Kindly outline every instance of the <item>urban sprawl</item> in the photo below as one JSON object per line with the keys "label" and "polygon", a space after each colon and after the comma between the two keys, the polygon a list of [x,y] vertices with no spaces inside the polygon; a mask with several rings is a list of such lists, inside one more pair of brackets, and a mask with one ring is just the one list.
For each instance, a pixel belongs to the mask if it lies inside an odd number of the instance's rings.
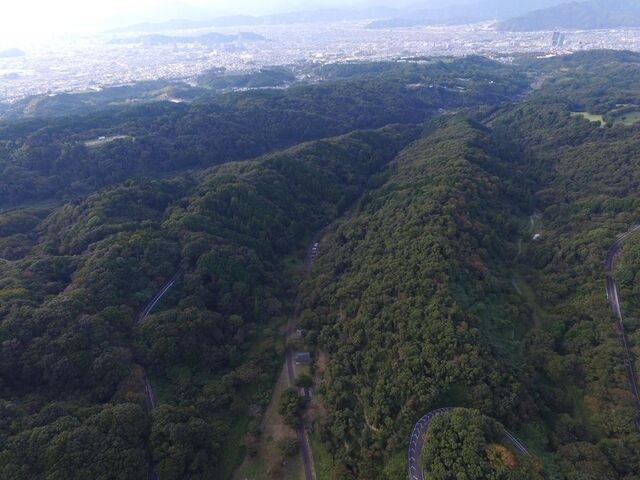
{"label": "urban sprawl", "polygon": [[[528,53],[551,55],[596,48],[626,49],[640,51],[640,29],[510,33],[496,31],[493,23],[453,26],[440,26],[382,29],[368,29],[368,22],[345,22],[216,29],[220,33],[254,32],[265,37],[266,41],[228,43],[214,46],[192,43],[154,45],[110,43],[114,35],[59,40],[44,46],[20,47],[25,53],[24,57],[0,58],[0,101],[11,102],[31,95],[98,90],[105,87],[147,80],[172,79],[189,81],[210,68],[223,68],[229,71],[245,71],[273,65],[293,65],[310,62],[327,63],[381,60],[413,56],[459,56],[478,53],[508,62],[511,54]],[[204,31],[165,33],[171,35],[201,35]]]}

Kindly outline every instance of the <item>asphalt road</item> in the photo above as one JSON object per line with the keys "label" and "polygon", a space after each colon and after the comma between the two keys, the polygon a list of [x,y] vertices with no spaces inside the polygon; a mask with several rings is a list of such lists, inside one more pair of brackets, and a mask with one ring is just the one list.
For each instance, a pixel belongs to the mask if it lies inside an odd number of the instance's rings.
{"label": "asphalt road", "polygon": [[443,413],[447,412],[450,408],[442,408],[432,411],[423,416],[414,426],[411,433],[408,452],[408,480],[424,480],[423,472],[420,463],[420,456],[424,442],[426,432],[432,419]]}
{"label": "asphalt road", "polygon": [[[182,272],[178,271],[172,278],[163,285],[149,302],[145,306],[136,319],[136,324],[144,320],[148,316],[163,297],[173,286],[180,276]],[[144,386],[147,410],[149,413],[155,406],[155,399],[151,385],[145,372],[144,381]]]}
{"label": "asphalt road", "polygon": [[505,430],[505,436],[507,441],[520,453],[524,455],[528,456],[530,455],[529,453],[519,439],[518,439],[509,432]]}
{"label": "asphalt road", "polygon": [[[178,271],[170,280],[165,283],[139,313],[136,319],[136,324],[145,319],[152,311],[163,297],[173,286],[180,276],[182,272]],[[149,380],[145,371],[143,382],[144,382],[145,402],[147,413],[151,412],[155,407],[155,397]],[[153,469],[152,463],[150,461],[146,478],[149,480],[159,480]]]}
{"label": "asphalt road", "polygon": [[634,397],[638,414],[635,421],[636,429],[640,431],[640,397],[637,384],[637,379],[633,365],[633,360],[628,343],[622,314],[614,278],[613,274],[615,257],[619,251],[622,244],[629,236],[640,231],[640,225],[636,225],[626,233],[616,239],[607,252],[605,264],[606,266],[606,292],[609,305],[617,320],[617,329],[625,354],[625,366],[629,387],[631,392]]}
{"label": "asphalt road", "polygon": [[162,286],[154,296],[145,306],[140,312],[136,319],[136,323],[138,323],[146,318],[151,312],[162,298],[173,286],[182,273],[181,271],[178,271],[173,277]]}
{"label": "asphalt road", "polygon": [[[305,474],[305,480],[315,480],[315,475],[311,450],[308,439],[304,420],[300,419],[300,426],[296,432]],[[287,348],[286,357],[286,362],[287,378],[289,387],[295,386],[294,352]],[[287,326],[287,337],[293,335],[298,319],[300,311],[300,297],[298,296],[295,300],[293,313],[289,318]],[[318,237],[320,235],[316,235],[311,242],[307,250],[305,264],[306,274],[309,275],[315,255],[314,245],[317,249]]]}
{"label": "asphalt road", "polygon": [[144,386],[146,401],[147,412],[149,412],[155,408],[155,399],[152,388],[147,376],[145,373],[144,380]]}
{"label": "asphalt road", "polygon": [[[413,427],[410,438],[408,452],[408,480],[424,480],[423,472],[420,463],[420,458],[426,433],[431,422],[434,418],[450,410],[451,409],[447,407],[431,411],[423,416]],[[514,436],[505,430],[505,440],[508,442],[520,453],[528,456],[529,454],[523,444]]]}

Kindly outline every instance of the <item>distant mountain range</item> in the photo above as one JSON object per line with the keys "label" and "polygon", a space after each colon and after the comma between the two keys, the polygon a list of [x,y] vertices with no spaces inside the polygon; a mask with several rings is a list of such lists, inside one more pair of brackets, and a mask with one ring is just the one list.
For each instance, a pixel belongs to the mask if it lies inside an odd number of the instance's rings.
{"label": "distant mountain range", "polygon": [[385,7],[356,10],[328,9],[296,12],[263,16],[234,15],[203,20],[177,19],[156,23],[142,23],[122,28],[111,30],[110,33],[147,32],[156,32],[202,28],[231,27],[246,26],[328,22],[390,17],[396,11]]}
{"label": "distant mountain range", "polygon": [[521,0],[517,1],[503,0],[477,0],[462,4],[450,4],[446,7],[430,8],[421,8],[417,6],[405,10],[390,18],[376,20],[369,24],[369,28],[379,29],[420,26],[425,25],[446,24],[450,25],[457,24],[475,23],[483,21],[506,19],[521,15],[541,7],[548,7],[557,5],[565,0]]}
{"label": "distant mountain range", "polygon": [[0,51],[0,58],[22,57],[25,56],[25,52],[19,49],[15,48],[12,48]]}
{"label": "distant mountain range", "polygon": [[563,29],[601,29],[621,27],[640,27],[640,0],[593,0],[590,1],[567,3],[550,8],[537,10],[516,18],[501,22],[497,27],[503,31],[533,31]]}
{"label": "distant mountain range", "polygon": [[150,46],[159,45],[181,44],[198,43],[206,45],[217,45],[235,42],[251,42],[266,41],[266,37],[250,32],[241,32],[235,35],[227,35],[213,32],[198,36],[170,36],[157,34],[126,38],[113,39],[108,43],[115,44],[141,44]]}
{"label": "distant mountain range", "polygon": [[498,29],[505,31],[550,30],[557,29],[589,29],[640,26],[640,0],[596,0],[568,2],[563,0],[452,0],[445,6],[437,6],[436,2],[421,3],[402,8],[373,7],[362,9],[322,9],[261,16],[237,15],[213,18],[205,20],[177,19],[157,23],[149,22],[112,30],[111,33],[156,33],[169,31],[194,29],[270,25],[365,20],[372,20],[368,27],[374,29],[381,29],[442,24],[453,25],[495,20],[499,20]]}
{"label": "distant mountain range", "polygon": [[[164,0],[163,2],[130,2],[133,6],[121,13],[106,14],[103,20],[103,29],[114,29],[141,23],[156,23],[178,18],[195,19],[212,18],[216,16],[220,16],[220,9],[213,5],[209,2],[210,5],[202,5],[203,1],[198,5],[193,5],[192,2]],[[136,6],[137,3],[146,3],[146,6],[142,5]]]}

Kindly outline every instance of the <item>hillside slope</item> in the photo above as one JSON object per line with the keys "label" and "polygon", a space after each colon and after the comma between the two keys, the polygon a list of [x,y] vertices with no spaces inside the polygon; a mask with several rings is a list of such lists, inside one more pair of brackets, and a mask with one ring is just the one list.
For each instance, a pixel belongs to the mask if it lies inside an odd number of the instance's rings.
{"label": "hillside slope", "polygon": [[[537,408],[523,378],[519,378],[514,367],[519,363],[516,345],[532,324],[523,305],[504,305],[504,296],[511,288],[508,280],[499,275],[500,264],[509,247],[505,240],[515,232],[509,219],[527,200],[508,181],[520,168],[502,159],[483,127],[454,118],[430,125],[425,136],[408,147],[392,162],[383,186],[365,195],[354,212],[339,222],[323,241],[313,281],[308,285],[303,318],[318,346],[328,357],[323,394],[330,414],[321,428],[341,460],[356,472],[357,478],[380,478],[382,466],[405,440],[413,422],[425,412],[443,405],[466,405],[481,409],[484,413],[513,422],[522,415],[536,415]],[[396,471],[388,473],[386,478],[398,478]]]}
{"label": "hillside slope", "polygon": [[[366,188],[368,180],[415,135],[412,129],[399,127],[319,141],[253,161],[222,166],[197,177],[130,182],[54,210],[43,221],[36,212],[24,211],[0,215],[3,259],[0,263],[0,335],[4,343],[0,362],[3,427],[0,433],[0,476],[7,479],[36,478],[143,478],[149,452],[160,478],[210,479],[228,462],[232,468],[239,459],[223,457],[240,448],[238,436],[246,432],[248,411],[262,410],[280,360],[281,339],[273,330],[284,323],[292,278],[285,274],[285,258],[298,250],[302,241],[330,220]],[[181,267],[184,275],[155,313],[136,326],[133,318],[160,285]],[[144,414],[139,363],[144,365],[158,389],[159,406],[150,418]]]}
{"label": "hillside slope", "polygon": [[[356,129],[379,128],[392,123],[420,123],[436,114],[440,108],[454,109],[510,100],[527,88],[526,80],[512,68],[477,56],[451,61],[439,60],[427,64],[415,62],[396,64],[381,75],[370,74],[307,85],[299,85],[286,90],[259,90],[203,98],[190,104],[176,104],[161,102],[133,107],[109,108],[81,116],[0,123],[0,209],[28,202],[75,197],[134,177],[169,174],[190,169],[202,169],[230,161],[248,159],[302,142],[347,133]],[[359,70],[359,65],[349,65],[352,70]]]}
{"label": "hillside slope", "polygon": [[[305,416],[319,480],[395,480],[406,477],[407,446],[412,426],[426,413],[445,406],[468,409],[437,421],[420,464],[438,480],[450,480],[451,465],[476,465],[505,479],[552,479],[634,480],[640,477],[640,433],[633,428],[638,412],[628,386],[624,351],[606,298],[604,258],[613,240],[640,219],[640,65],[636,53],[600,51],[564,57],[520,59],[508,68],[479,57],[406,63],[346,64],[321,68],[330,82],[285,91],[224,96],[201,104],[108,110],[86,116],[12,123],[0,127],[1,194],[0,241],[0,471],[1,479],[143,478],[150,463],[162,480],[228,480],[244,455],[253,456],[268,403],[294,421],[304,404],[293,391],[271,399],[285,348],[284,327],[293,311],[302,331],[290,343],[311,353],[312,364],[299,368],[297,379],[315,387]],[[631,359],[640,368],[640,324],[637,319],[639,237],[628,238],[615,265]],[[325,133],[396,120],[414,121],[429,118],[422,126],[394,125],[324,138]],[[495,421],[521,438],[533,457],[526,459],[509,450]],[[170,277],[177,280],[152,313],[137,323],[138,312]],[[319,235],[313,266],[298,293],[306,245]],[[273,464],[295,453],[295,444],[274,444]],[[73,144],[120,132],[142,139],[112,138],[74,150]],[[155,393],[156,407],[150,415],[144,410],[146,377]],[[11,190],[24,194],[20,201],[48,200],[7,209]],[[525,85],[525,74],[536,86],[520,97]],[[317,139],[273,151],[306,138]]]}

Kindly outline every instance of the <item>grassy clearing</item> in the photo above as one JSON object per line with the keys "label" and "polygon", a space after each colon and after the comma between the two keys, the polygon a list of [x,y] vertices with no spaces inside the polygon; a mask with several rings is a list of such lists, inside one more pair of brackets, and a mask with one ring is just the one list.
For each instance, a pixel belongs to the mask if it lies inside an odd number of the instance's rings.
{"label": "grassy clearing", "polygon": [[310,445],[312,450],[314,465],[316,476],[316,480],[331,480],[331,474],[333,467],[333,460],[331,455],[324,445],[316,435],[312,433],[309,437]]}
{"label": "grassy clearing", "polygon": [[302,375],[309,375],[311,374],[311,370],[309,365],[301,365],[295,364],[294,367],[295,377],[296,379],[300,377]]}
{"label": "grassy clearing", "polygon": [[242,438],[248,427],[249,419],[246,415],[245,417],[239,418],[232,426],[226,443],[222,452],[222,456],[220,468],[220,478],[225,479],[229,479],[233,478],[233,473],[237,466],[245,455],[246,449],[242,443]]}
{"label": "grassy clearing", "polygon": [[313,372],[313,380],[315,391],[306,414],[305,422],[313,427],[309,435],[309,439],[316,477],[316,480],[330,480],[334,465],[332,456],[325,446],[318,437],[319,425],[326,420],[328,413],[324,405],[322,397],[317,391],[327,367],[327,356],[325,352],[317,349],[315,368]]}
{"label": "grassy clearing", "polygon": [[537,457],[541,462],[544,470],[550,479],[560,478],[560,473],[558,469],[559,458],[557,454],[550,452],[549,438],[551,433],[547,424],[538,419],[538,420],[519,425],[517,429],[512,431],[524,444],[529,452]]}
{"label": "grassy clearing", "polygon": [[[296,438],[296,432],[286,425],[278,412],[278,404],[282,393],[288,386],[286,368],[283,368],[278,378],[261,426],[261,434],[254,454],[246,453],[242,462],[236,470],[233,476],[233,480],[259,480],[271,478],[276,478],[282,480],[300,480],[304,478],[303,466],[299,454],[287,459],[285,465],[280,464],[282,457],[279,447],[279,443],[288,438]],[[283,258],[282,267],[285,277],[293,279],[294,283],[305,275],[305,259],[306,249]],[[311,369],[309,365],[294,365],[294,372],[296,378],[304,374],[311,375]],[[270,325],[273,331],[282,330],[283,335],[286,324],[286,318],[277,325]],[[295,347],[295,351],[307,351],[302,340],[299,345]]]}
{"label": "grassy clearing", "polygon": [[[633,110],[622,113],[620,111],[616,110],[609,112],[609,116],[614,118],[611,121],[613,126],[631,126],[640,122],[640,109],[638,110]],[[591,122],[595,123],[599,123],[601,127],[607,126],[607,122],[605,120],[603,115],[594,114],[587,112],[570,112],[571,116],[579,116],[586,119]]]}
{"label": "grassy clearing", "polygon": [[613,125],[631,126],[639,122],[640,122],[640,110],[636,111],[627,112],[615,118]]}
{"label": "grassy clearing", "polygon": [[[548,321],[548,315],[539,302],[534,289],[527,281],[522,273],[518,269],[516,264],[512,270],[512,275],[511,282],[515,290],[524,300],[526,304],[531,310],[533,319],[535,326],[539,326]],[[538,214],[533,214],[528,218],[526,222],[523,219],[521,230],[523,238],[529,238],[536,233],[542,228],[541,221],[541,216]],[[522,255],[526,255],[526,251],[523,247],[523,240],[521,237],[518,241],[518,253],[514,261],[517,261]]]}
{"label": "grassy clearing", "polygon": [[603,127],[606,125],[603,115],[592,114],[587,112],[570,112],[571,116],[579,116],[584,118],[591,122],[596,122],[600,123],[600,126]]}
{"label": "grassy clearing", "polygon": [[531,309],[534,322],[536,326],[539,326],[546,322],[549,317],[538,301],[537,297],[533,289],[519,273],[515,273],[513,277],[513,284],[518,293],[523,297],[527,306]]}
{"label": "grassy clearing", "polygon": [[51,199],[53,200],[40,201],[26,202],[21,204],[4,207],[0,209],[0,214],[4,214],[16,211],[25,210],[45,210],[47,211],[52,210],[57,207],[61,206],[64,202],[57,200]]}
{"label": "grassy clearing", "polygon": [[275,476],[270,477],[269,472],[279,461],[282,456],[278,448],[278,442],[287,438],[296,438],[295,432],[285,424],[282,418],[278,413],[278,402],[281,394],[287,387],[286,370],[283,368],[275,387],[271,401],[266,411],[261,427],[262,433],[257,446],[256,455],[245,455],[244,460],[233,476],[234,480],[262,480],[270,478],[277,478],[283,480],[300,480],[303,476],[302,464],[299,455],[288,459],[287,465]]}

